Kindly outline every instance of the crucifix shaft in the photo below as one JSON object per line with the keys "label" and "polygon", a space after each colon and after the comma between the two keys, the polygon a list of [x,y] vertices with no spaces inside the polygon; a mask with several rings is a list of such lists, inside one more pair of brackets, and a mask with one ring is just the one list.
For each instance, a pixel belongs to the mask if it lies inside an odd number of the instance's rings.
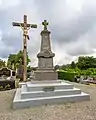
{"label": "crucifix shaft", "polygon": [[23,64],[24,62],[24,66],[23,69],[24,67],[23,72],[23,81],[26,81],[27,77],[27,39],[29,39],[28,30],[31,28],[37,28],[37,25],[35,24],[28,24],[27,21],[27,17],[28,16],[24,15],[24,19],[23,23],[19,23],[15,22],[11,23],[14,25],[12,26],[17,26],[22,28],[23,32],[23,58],[24,60]]}

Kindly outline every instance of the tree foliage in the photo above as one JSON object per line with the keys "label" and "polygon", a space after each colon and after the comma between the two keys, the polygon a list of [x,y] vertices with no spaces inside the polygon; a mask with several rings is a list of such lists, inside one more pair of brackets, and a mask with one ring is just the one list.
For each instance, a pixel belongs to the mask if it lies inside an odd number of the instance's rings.
{"label": "tree foliage", "polygon": [[66,70],[64,69],[70,68],[70,64],[68,64],[60,66],[60,69]]}
{"label": "tree foliage", "polygon": [[[22,65],[24,61],[23,56],[23,51],[20,50],[17,54],[10,54],[8,58],[7,65],[9,68],[17,70],[15,69],[18,68],[20,64],[21,65]],[[29,63],[30,62],[32,61],[30,60],[27,52],[27,66]]]}
{"label": "tree foliage", "polygon": [[91,68],[96,68],[96,57],[95,59],[92,55],[91,57],[87,56],[83,57],[85,56],[82,56],[78,58],[77,67],[82,70],[86,69],[84,70]]}
{"label": "tree foliage", "polygon": [[0,68],[7,66],[5,64],[6,62],[0,59]]}
{"label": "tree foliage", "polygon": [[76,65],[74,61],[72,61],[70,67],[73,69],[77,68],[76,67]]}
{"label": "tree foliage", "polygon": [[[81,70],[86,70],[90,68],[96,68],[96,57],[95,59],[92,55],[91,57],[89,56],[80,56],[79,58],[78,56],[78,61],[76,63],[73,61],[72,60],[71,64],[67,64],[65,65],[59,66],[59,69],[64,69],[62,70],[70,69],[74,69],[79,68]],[[57,66],[58,66],[58,65],[57,64]]]}

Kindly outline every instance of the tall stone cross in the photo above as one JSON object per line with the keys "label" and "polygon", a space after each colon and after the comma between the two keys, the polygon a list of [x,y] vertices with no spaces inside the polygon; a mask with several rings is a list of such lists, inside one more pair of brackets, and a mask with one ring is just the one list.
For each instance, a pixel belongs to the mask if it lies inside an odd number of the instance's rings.
{"label": "tall stone cross", "polygon": [[47,30],[47,25],[50,24],[46,21],[48,20],[44,20],[44,22],[42,22],[42,25],[44,25],[44,30]]}
{"label": "tall stone cross", "polygon": [[11,23],[14,25],[12,26],[17,26],[22,28],[23,32],[23,51],[24,63],[23,61],[24,65],[23,77],[23,81],[26,81],[27,77],[27,38],[29,40],[28,30],[31,28],[37,28],[37,25],[35,24],[28,24],[27,21],[27,17],[25,14],[24,16],[23,20],[24,18],[23,23],[19,23],[15,22]]}

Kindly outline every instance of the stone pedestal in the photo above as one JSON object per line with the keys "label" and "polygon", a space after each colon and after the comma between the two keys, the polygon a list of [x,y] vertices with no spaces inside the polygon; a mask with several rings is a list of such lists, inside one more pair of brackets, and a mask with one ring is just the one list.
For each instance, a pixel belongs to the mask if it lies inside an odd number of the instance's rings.
{"label": "stone pedestal", "polygon": [[58,78],[58,73],[53,71],[38,71],[34,73],[35,75],[35,80],[57,80]]}

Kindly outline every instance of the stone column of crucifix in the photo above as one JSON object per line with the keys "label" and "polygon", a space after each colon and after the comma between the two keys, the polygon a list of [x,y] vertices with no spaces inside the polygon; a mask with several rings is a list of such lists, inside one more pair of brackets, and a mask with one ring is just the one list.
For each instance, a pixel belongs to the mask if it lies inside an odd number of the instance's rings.
{"label": "stone column of crucifix", "polygon": [[24,15],[24,22],[22,23],[13,22],[13,24],[12,22],[13,26],[17,26],[22,28],[23,32],[23,54],[24,60],[23,64],[24,62],[23,76],[23,81],[26,81],[27,75],[27,38],[29,40],[28,30],[31,28],[37,28],[37,25],[35,24],[28,24],[27,21],[27,17],[28,16]]}

